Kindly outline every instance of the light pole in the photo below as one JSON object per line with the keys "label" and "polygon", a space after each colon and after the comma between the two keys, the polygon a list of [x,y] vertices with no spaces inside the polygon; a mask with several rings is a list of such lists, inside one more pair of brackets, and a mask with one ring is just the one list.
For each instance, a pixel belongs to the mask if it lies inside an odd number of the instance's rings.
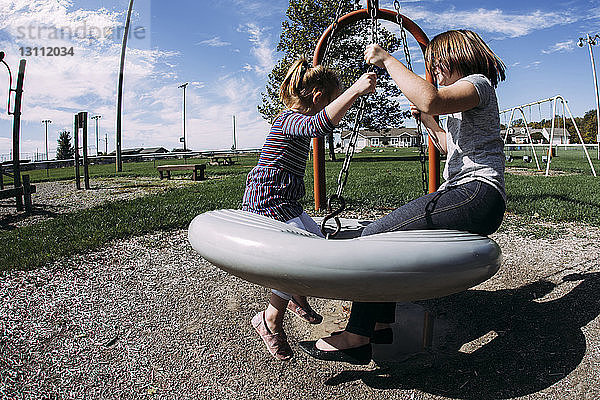
{"label": "light pole", "polygon": [[45,142],[46,158],[46,162],[47,178],[49,175],[49,167],[48,163],[49,159],[48,150],[48,124],[52,123],[52,121],[48,119],[47,120],[43,120],[42,123],[45,124]]}
{"label": "light pole", "polygon": [[190,84],[186,82],[178,87],[183,89],[183,138],[182,136],[183,144],[183,149],[185,153],[187,151],[186,140],[186,88]]}
{"label": "light pole", "polygon": [[583,47],[584,43],[588,44],[593,75],[595,89],[596,101],[597,132],[598,156],[599,161],[600,159],[600,98],[597,80],[597,78],[594,58],[593,56],[592,45],[597,45],[600,38],[599,34],[592,36],[586,33],[586,38],[580,37],[578,43],[578,47]]}
{"label": "light pole", "polygon": [[99,121],[102,117],[103,116],[97,115],[93,117],[90,118],[96,121],[96,156],[100,155],[99,154],[99,141],[98,137]]}
{"label": "light pole", "polygon": [[105,150],[104,155],[106,156],[108,153],[108,136],[106,132],[105,134],[105,138],[103,139],[101,138],[98,140],[103,141],[104,141],[105,145]]}
{"label": "light pole", "polygon": [[127,15],[121,51],[120,68],[117,93],[117,107],[116,130],[116,172],[122,172],[121,141],[122,143],[122,113],[123,91],[124,71],[127,42],[134,0],[130,0]]}
{"label": "light pole", "polygon": [[236,118],[234,114],[233,116],[233,140],[232,151],[235,152],[237,151],[236,134]]}

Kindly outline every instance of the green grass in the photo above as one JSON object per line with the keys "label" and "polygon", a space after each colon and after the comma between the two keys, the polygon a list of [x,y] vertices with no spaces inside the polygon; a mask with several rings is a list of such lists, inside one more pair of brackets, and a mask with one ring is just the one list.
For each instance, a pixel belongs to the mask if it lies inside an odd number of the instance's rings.
{"label": "green grass", "polygon": [[[123,171],[116,174],[115,163],[99,165],[90,165],[89,169],[90,179],[119,176],[130,177],[158,177],[158,173],[156,167],[160,165],[185,164],[205,164],[209,161],[204,158],[189,158],[187,159],[174,159],[140,162],[127,162],[123,163]],[[75,170],[73,166],[66,168],[57,168],[46,170],[40,170],[24,171],[23,174],[29,174],[32,182],[57,181],[75,179]],[[211,176],[221,176],[239,172],[255,164],[258,156],[254,155],[247,155],[249,156],[238,157],[238,163],[231,166],[208,166]],[[171,176],[191,175],[190,171],[172,171]],[[9,186],[13,183],[11,178],[5,176],[4,183]],[[80,174],[83,183],[83,167],[80,167]]]}
{"label": "green grass", "polygon": [[0,270],[15,268],[33,268],[69,255],[81,253],[98,248],[114,240],[143,234],[160,230],[167,230],[185,228],[196,215],[209,210],[224,208],[238,208],[241,199],[240,188],[243,184],[243,176],[239,175],[231,178],[208,181],[169,191],[163,194],[148,196],[127,201],[117,201],[89,209],[68,214],[30,226],[8,231],[0,232],[0,240],[3,244],[0,248]]}
{"label": "green grass", "polygon": [[[239,163],[234,166],[221,167],[209,166],[206,173],[210,176],[222,176],[218,179],[191,184],[184,188],[174,189],[164,193],[126,201],[118,201],[65,215],[30,226],[8,231],[0,231],[0,270],[16,268],[35,268],[63,257],[82,253],[102,247],[115,240],[162,230],[185,229],[196,214],[214,209],[239,207],[244,187],[245,174],[256,164],[256,156],[240,158]],[[578,221],[600,226],[600,202],[599,179],[586,174],[549,177],[514,175],[507,174],[508,211],[523,217],[523,226],[511,225],[507,229],[535,237],[553,237],[559,233],[538,223],[543,220],[562,221]],[[375,210],[387,212],[421,195],[420,164],[416,161],[405,161],[406,157],[418,154],[414,149],[402,149],[397,152],[372,153],[364,152],[356,155],[344,193],[348,210],[361,212]],[[135,176],[157,176],[153,163],[126,164],[124,175]],[[343,162],[327,162],[326,180],[329,194],[336,192],[338,174]],[[305,182],[307,190],[303,203],[307,210],[313,210],[312,168],[308,167]],[[112,166],[96,166],[93,177],[114,176]]]}
{"label": "green grass", "polygon": [[[584,151],[579,147],[576,148],[572,147],[567,148],[559,146],[555,157],[551,158],[550,171],[561,171],[571,173],[585,174],[590,175],[591,170]],[[520,150],[506,150],[505,153],[513,156],[513,161],[507,162],[507,167],[525,168],[535,170],[537,166],[530,147],[521,146]],[[597,156],[597,146],[587,146],[588,153],[593,164],[597,174],[600,174],[600,162]],[[535,150],[541,170],[545,172],[547,164],[543,162],[542,157],[547,155],[548,148],[536,147]],[[523,155],[529,155],[533,160],[529,163],[523,162]]]}
{"label": "green grass", "polygon": [[600,226],[600,178],[583,175],[576,175],[545,177],[507,175],[506,188],[508,195],[508,209],[515,214],[529,216],[537,215],[545,219],[556,221],[578,221]]}

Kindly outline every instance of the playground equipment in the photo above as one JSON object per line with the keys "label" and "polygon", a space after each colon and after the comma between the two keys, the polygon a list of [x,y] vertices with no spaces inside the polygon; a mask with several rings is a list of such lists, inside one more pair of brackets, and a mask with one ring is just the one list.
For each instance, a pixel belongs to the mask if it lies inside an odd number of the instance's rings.
{"label": "playground equipment", "polygon": [[410,301],[440,297],[465,290],[492,277],[500,267],[501,251],[497,244],[489,238],[469,233],[450,230],[401,231],[354,238],[368,222],[348,219],[341,219],[346,239],[329,240],[267,217],[239,210],[218,210],[199,215],[189,224],[188,237],[192,247],[211,263],[236,276],[260,285],[300,295],[359,301]]}
{"label": "playground equipment", "polygon": [[77,190],[81,190],[80,162],[79,147],[79,131],[82,130],[83,148],[84,186],[86,190],[90,189],[89,169],[88,146],[88,112],[80,112],[74,116],[74,143],[75,151],[74,160],[76,183]]}
{"label": "playground equipment", "polygon": [[116,130],[116,172],[122,172],[122,112],[123,94],[124,74],[125,60],[127,45],[127,39],[128,39],[134,0],[130,0],[129,3],[121,49],[120,64],[119,77],[117,91],[117,107]]}
{"label": "playground equipment", "polygon": [[[313,65],[317,65],[327,60],[328,52],[336,32],[341,28],[364,19],[370,19],[370,36],[372,44],[378,42],[378,18],[384,19],[396,23],[400,28],[401,39],[407,68],[413,70],[406,32],[407,30],[413,35],[424,52],[429,41],[421,29],[413,22],[401,14],[399,1],[394,1],[395,12],[378,8],[378,1],[367,1],[367,9],[355,11],[340,17],[340,3],[336,12],[336,17],[333,23],[322,35],[315,50]],[[328,215],[323,219],[321,230],[325,232],[324,225],[332,218],[336,220],[337,229],[328,235],[333,236],[338,234],[341,229],[338,215],[344,211],[346,204],[342,194],[348,177],[350,163],[355,151],[355,147],[366,106],[365,96],[360,98],[344,162],[338,177],[338,187],[336,193],[331,196],[327,202]],[[430,152],[430,178],[428,183],[425,152],[422,144],[423,136],[420,122],[417,118],[417,129],[419,141],[422,183],[424,194],[435,191],[439,184],[439,155],[435,150],[433,145],[429,146]],[[324,168],[325,168],[323,139],[313,139],[313,156],[315,207],[317,211],[324,204],[325,188]],[[426,70],[426,77],[428,81],[433,83],[433,79]],[[338,208],[333,209],[334,201],[339,204]],[[372,65],[369,71],[373,71]]]}
{"label": "playground equipment", "polygon": [[[541,171],[539,161],[535,150],[535,146],[531,137],[530,129],[531,117],[531,107],[537,105],[541,121],[541,105],[545,103],[551,104],[552,115],[551,118],[552,123],[550,132],[547,139],[549,143],[547,153],[545,157],[546,167],[545,176],[549,175],[551,161],[554,154],[554,141],[556,128],[557,106],[559,100],[563,106],[562,115],[562,127],[566,133],[566,115],[567,111],[580,140],[580,144],[590,166],[593,176],[597,176],[596,172],[580,132],[566,100],[560,94],[553,97],[521,105],[500,111],[500,115],[503,116],[510,112],[510,117],[506,126],[506,131],[503,139],[506,146],[509,130],[511,129],[515,114],[517,111],[521,114],[524,124],[529,143],[528,144],[535,160],[538,171]],[[530,118],[527,120],[524,109],[528,109]]]}
{"label": "playground equipment", "polygon": [[[21,176],[20,155],[20,128],[21,112],[23,89],[26,65],[26,60],[22,59],[19,66],[16,88],[12,89],[12,73],[9,66],[4,60],[5,53],[0,51],[0,61],[7,67],[9,74],[8,114],[13,116],[13,135],[12,140],[13,146],[12,157],[12,161],[4,164],[12,167],[12,173],[8,173],[3,165],[0,163],[0,199],[4,199],[14,197],[16,201],[16,210],[22,212],[25,204],[25,212],[31,212],[32,206],[31,194],[36,192],[35,186],[30,185],[29,175],[25,175]],[[11,177],[14,185],[14,189],[4,189],[3,175]],[[11,97],[13,92],[15,93],[14,109],[11,113]]]}
{"label": "playground equipment", "polygon": [[[396,12],[379,8],[377,0],[368,0],[366,9],[356,10],[340,17],[336,14],[336,18],[332,25],[327,28],[320,38],[316,47],[313,59],[313,65],[319,65],[326,59],[328,50],[336,32],[338,32],[343,28],[363,20],[371,20],[372,39],[376,39],[377,19],[383,19],[399,25],[403,37],[405,57],[410,65],[410,54],[406,40],[406,31],[410,32],[424,53],[429,40],[423,31],[411,20],[400,13],[399,1],[394,1]],[[315,200],[315,209],[319,210],[327,206],[325,178],[325,153],[324,139],[313,139],[314,196]],[[438,189],[440,177],[439,170],[439,154],[430,140],[428,148],[429,154],[429,172],[428,187],[430,193]],[[356,130],[359,121],[360,112],[359,111],[354,125]],[[432,77],[426,72],[426,80],[433,82]],[[425,167],[421,170],[426,173]]]}
{"label": "playground equipment", "polygon": [[[462,291],[488,279],[499,269],[501,258],[500,248],[492,239],[478,235],[450,230],[391,232],[359,237],[360,229],[369,222],[337,218],[338,209],[323,220],[322,229],[332,231],[331,227],[325,227],[328,218],[336,217],[335,233],[341,233],[339,240],[328,240],[268,217],[237,210],[218,210],[199,215],[190,224],[188,238],[193,247],[203,257],[224,270],[249,281],[295,294],[339,299],[369,301],[408,301],[438,297]],[[314,65],[318,64],[324,55],[323,49],[337,26],[342,26],[367,18],[371,18],[372,38],[376,36],[377,17],[399,23],[415,36],[423,50],[428,42],[424,33],[411,20],[399,14],[399,5],[395,2],[397,12],[378,9],[376,1],[368,1],[368,9],[355,11],[337,19],[322,36],[315,52]],[[323,174],[324,147],[315,142],[315,175]],[[315,198],[324,194],[324,185],[320,186],[315,178]],[[429,188],[436,191],[438,185],[430,173]],[[348,171],[345,166],[340,174],[342,186]],[[355,124],[355,131],[362,112],[360,104]],[[347,153],[345,165],[351,160]]]}

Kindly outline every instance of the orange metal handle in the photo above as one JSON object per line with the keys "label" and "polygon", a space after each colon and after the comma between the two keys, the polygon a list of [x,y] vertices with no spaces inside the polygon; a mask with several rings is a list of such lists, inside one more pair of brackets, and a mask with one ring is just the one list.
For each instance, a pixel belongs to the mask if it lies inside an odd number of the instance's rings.
{"label": "orange metal handle", "polygon": [[[313,139],[313,157],[315,210],[319,210],[326,207],[325,160],[324,140],[321,138]],[[429,138],[429,192],[436,191],[439,186],[439,153]],[[424,53],[429,41],[426,35],[421,28],[406,16],[401,15],[403,26],[416,40]],[[367,1],[367,9],[356,10],[343,16],[337,21],[338,29],[370,18],[371,2]],[[323,33],[316,46],[313,58],[313,65],[320,65],[325,54],[326,45],[332,32],[333,23]],[[396,12],[385,9],[378,9],[377,17],[397,24]],[[426,79],[433,84],[433,78],[426,70]],[[378,1],[374,1],[375,6],[378,6]]]}

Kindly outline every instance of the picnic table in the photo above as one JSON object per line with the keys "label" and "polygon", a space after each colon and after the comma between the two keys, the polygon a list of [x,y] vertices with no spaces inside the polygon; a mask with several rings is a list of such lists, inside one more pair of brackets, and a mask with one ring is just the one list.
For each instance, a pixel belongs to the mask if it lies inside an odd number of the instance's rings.
{"label": "picnic table", "polygon": [[228,155],[221,155],[217,156],[212,156],[210,161],[211,165],[223,165],[225,166],[232,165],[236,162],[235,161],[232,156]]}
{"label": "picnic table", "polygon": [[162,180],[165,176],[168,181],[171,177],[171,171],[181,171],[188,170],[192,171],[192,181],[205,180],[205,172],[206,164],[180,164],[178,165],[164,165],[156,167]]}

